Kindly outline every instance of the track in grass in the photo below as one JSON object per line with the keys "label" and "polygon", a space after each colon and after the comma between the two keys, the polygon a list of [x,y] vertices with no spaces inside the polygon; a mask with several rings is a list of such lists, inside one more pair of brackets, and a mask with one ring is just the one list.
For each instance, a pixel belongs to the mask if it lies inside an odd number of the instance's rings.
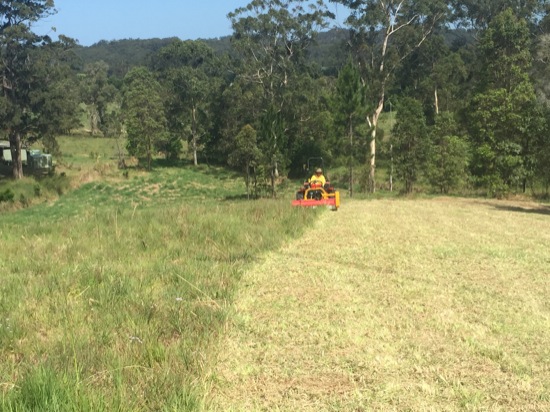
{"label": "track in grass", "polygon": [[338,213],[325,213],[302,238],[269,255],[245,275],[235,307],[236,315],[222,346],[209,410],[271,410],[294,411],[365,410],[550,410],[550,306],[547,299],[550,292],[550,209],[535,204],[474,201],[455,199],[430,200],[386,200],[371,202],[347,202]]}

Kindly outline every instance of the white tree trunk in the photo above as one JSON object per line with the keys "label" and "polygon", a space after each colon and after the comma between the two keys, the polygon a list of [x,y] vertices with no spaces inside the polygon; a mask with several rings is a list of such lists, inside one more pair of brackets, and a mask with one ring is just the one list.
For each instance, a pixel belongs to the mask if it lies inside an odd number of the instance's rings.
{"label": "white tree trunk", "polygon": [[13,164],[13,175],[14,179],[19,179],[23,178],[22,159],[22,154],[21,156],[22,151],[21,136],[19,133],[14,133],[10,138],[10,145],[11,153]]}
{"label": "white tree trunk", "polygon": [[89,109],[90,125],[90,132],[92,136],[94,136],[98,133],[99,115],[95,107],[96,106],[91,105]]}
{"label": "white tree trunk", "polygon": [[370,192],[373,193],[376,191],[376,181],[375,177],[376,167],[376,149],[377,127],[378,122],[384,106],[385,95],[383,90],[378,105],[374,113],[370,122],[371,126],[373,129],[371,134],[370,149],[369,176],[369,184]]}
{"label": "white tree trunk", "polygon": [[198,166],[197,144],[197,140],[196,119],[196,109],[197,108],[193,107],[192,112],[192,144],[193,158],[193,162],[194,166]]}
{"label": "white tree trunk", "polygon": [[353,126],[352,117],[351,115],[348,121],[349,121],[349,130],[350,148],[349,169],[349,193],[350,197],[353,197]]}

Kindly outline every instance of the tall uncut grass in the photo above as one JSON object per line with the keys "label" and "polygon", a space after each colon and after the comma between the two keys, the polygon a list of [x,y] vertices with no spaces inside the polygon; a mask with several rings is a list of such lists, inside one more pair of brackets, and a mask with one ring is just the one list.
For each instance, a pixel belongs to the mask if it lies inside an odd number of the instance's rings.
{"label": "tall uncut grass", "polygon": [[215,168],[157,168],[150,174],[131,171],[128,179],[97,180],[63,196],[57,201],[3,214],[0,223],[1,254],[0,259],[0,411],[66,411],[197,410],[203,405],[211,363],[211,356],[231,310],[231,301],[243,269],[266,251],[301,233],[312,212],[290,208],[288,199],[257,201],[232,200],[245,193],[242,179]]}

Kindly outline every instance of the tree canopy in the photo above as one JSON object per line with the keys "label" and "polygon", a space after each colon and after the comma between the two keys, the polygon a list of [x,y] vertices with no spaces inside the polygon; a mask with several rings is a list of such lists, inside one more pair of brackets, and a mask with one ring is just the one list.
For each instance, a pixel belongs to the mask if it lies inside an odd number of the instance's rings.
{"label": "tree canopy", "polygon": [[[542,0],[451,1],[437,0],[329,0],[345,9],[346,20],[337,26],[326,0],[253,0],[227,15],[234,33],[226,38],[205,40],[164,39],[104,41],[87,48],[63,36],[57,41],[33,33],[31,24],[55,12],[52,1],[24,1],[0,2],[0,47],[3,92],[0,101],[1,134],[11,142],[14,160],[26,142],[41,140],[54,150],[56,134],[79,128],[77,112],[82,103],[88,109],[89,129],[93,135],[122,135],[128,139],[130,152],[151,166],[152,158],[160,154],[172,159],[184,157],[193,163],[221,163],[247,174],[248,190],[252,177],[259,188],[275,197],[278,185],[288,176],[297,177],[309,157],[323,157],[335,170],[340,184],[352,193],[355,187],[372,192],[384,187],[395,166],[398,186],[405,192],[421,188],[446,193],[455,190],[477,190],[496,195],[550,187],[550,176],[544,168],[550,155],[548,64],[550,53],[548,5]],[[15,163],[14,176],[21,176],[20,162]],[[391,109],[401,103],[396,119]]]}
{"label": "tree canopy", "polygon": [[77,108],[78,101],[75,97],[77,90],[74,80],[74,73],[70,70],[71,64],[70,50],[74,45],[74,41],[62,35],[56,43],[47,36],[40,36],[31,31],[32,23],[53,13],[53,1],[4,1],[0,2],[0,71],[2,78],[2,93],[0,97],[0,121],[3,127],[2,133],[9,139],[13,164],[13,176],[20,179],[23,175],[22,160],[22,143],[42,138],[52,139],[55,134],[62,132],[72,125]]}

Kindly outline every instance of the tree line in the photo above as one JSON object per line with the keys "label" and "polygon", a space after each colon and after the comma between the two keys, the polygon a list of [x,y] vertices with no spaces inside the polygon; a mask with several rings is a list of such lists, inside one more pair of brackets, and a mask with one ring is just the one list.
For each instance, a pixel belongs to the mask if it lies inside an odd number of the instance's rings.
{"label": "tree line", "polygon": [[[15,178],[23,176],[19,153],[22,145],[40,140],[48,150],[56,151],[55,136],[77,128],[82,103],[88,112],[90,134],[112,137],[126,136],[128,152],[148,169],[159,152],[168,159],[178,159],[185,145],[194,165],[204,162],[225,164],[243,172],[250,196],[266,190],[274,196],[281,177],[299,175],[308,157],[322,157],[337,170],[350,193],[392,188],[395,180],[404,192],[413,192],[421,183],[440,193],[450,193],[465,187],[495,196],[531,191],[548,195],[550,184],[550,114],[547,64],[550,54],[548,6],[544,0],[494,0],[486,3],[475,0],[330,0],[349,12],[343,28],[331,31],[335,18],[324,0],[255,0],[229,14],[234,34],[216,45],[213,41],[149,40],[136,63],[117,51],[107,61],[93,60],[83,63],[82,50],[75,40],[62,36],[57,41],[33,33],[31,24],[54,12],[51,0],[0,1],[0,63],[3,93],[0,99],[1,133],[11,144]],[[95,46],[109,49],[115,45],[104,42]],[[331,33],[333,41],[316,42]]]}

